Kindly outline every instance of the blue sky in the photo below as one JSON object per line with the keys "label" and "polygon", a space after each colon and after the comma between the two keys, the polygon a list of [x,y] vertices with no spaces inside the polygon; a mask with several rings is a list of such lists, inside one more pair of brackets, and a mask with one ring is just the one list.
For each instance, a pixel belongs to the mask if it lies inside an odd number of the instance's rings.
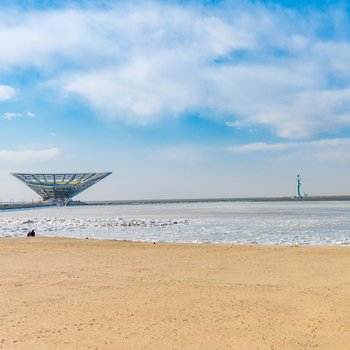
{"label": "blue sky", "polygon": [[36,195],[10,176],[9,172],[48,172],[113,171],[113,175],[81,195],[81,199],[183,198],[293,195],[296,174],[302,174],[304,190],[312,194],[350,194],[348,176],[350,169],[350,51],[349,10],[346,1],[145,1],[22,1],[1,1],[0,13],[0,200],[36,199]]}

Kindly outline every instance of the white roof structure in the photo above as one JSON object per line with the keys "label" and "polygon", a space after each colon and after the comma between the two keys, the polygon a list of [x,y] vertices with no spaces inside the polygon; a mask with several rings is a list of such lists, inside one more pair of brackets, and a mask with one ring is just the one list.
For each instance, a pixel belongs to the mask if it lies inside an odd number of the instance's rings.
{"label": "white roof structure", "polygon": [[44,201],[56,203],[58,205],[65,205],[75,196],[104,178],[111,174],[111,172],[106,172],[104,173],[70,173],[48,174],[22,173],[12,173],[12,175],[22,181],[34,191],[42,197]]}

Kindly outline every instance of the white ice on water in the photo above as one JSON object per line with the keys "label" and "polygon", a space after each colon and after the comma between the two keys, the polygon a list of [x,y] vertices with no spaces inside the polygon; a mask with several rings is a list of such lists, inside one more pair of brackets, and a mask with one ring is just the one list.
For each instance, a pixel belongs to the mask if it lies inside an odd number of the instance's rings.
{"label": "white ice on water", "polygon": [[350,202],[262,202],[258,203],[240,202],[218,202],[216,203],[189,203],[110,206],[51,208],[29,210],[5,211],[0,212],[0,237],[11,236],[23,236],[31,229],[35,229],[39,236],[109,239],[143,241],[197,243],[281,244],[294,245],[350,245]]}

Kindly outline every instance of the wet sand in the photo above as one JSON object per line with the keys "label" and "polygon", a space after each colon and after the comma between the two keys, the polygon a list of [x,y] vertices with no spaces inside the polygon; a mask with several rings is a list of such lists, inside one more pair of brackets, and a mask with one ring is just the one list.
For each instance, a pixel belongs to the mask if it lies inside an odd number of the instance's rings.
{"label": "wet sand", "polygon": [[250,349],[350,349],[350,247],[282,247],[219,245],[182,245],[46,238],[0,238],[0,349],[191,349]]}

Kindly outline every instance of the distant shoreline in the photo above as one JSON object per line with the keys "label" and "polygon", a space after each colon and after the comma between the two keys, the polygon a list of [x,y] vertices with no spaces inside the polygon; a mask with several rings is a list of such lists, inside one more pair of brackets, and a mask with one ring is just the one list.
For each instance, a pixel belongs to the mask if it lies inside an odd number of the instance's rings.
{"label": "distant shoreline", "polygon": [[179,203],[218,202],[286,202],[284,201],[291,202],[316,201],[350,201],[350,195],[343,195],[339,196],[312,196],[299,199],[295,197],[291,196],[269,197],[248,197],[226,198],[204,198],[182,199],[160,199],[138,200],[126,200],[104,201],[88,201],[81,204],[82,205],[117,205],[140,204],[154,204]]}
{"label": "distant shoreline", "polygon": [[[67,205],[69,206],[95,206],[128,205],[158,204],[187,203],[202,203],[225,202],[304,202],[327,201],[350,201],[350,195],[340,195],[336,196],[311,196],[300,199],[292,196],[268,197],[249,197],[227,198],[204,198],[182,199],[156,199],[134,200],[117,200],[95,201],[73,201]],[[42,202],[13,202],[9,203],[0,203],[0,210],[25,209],[47,207],[55,206],[56,205]]]}

